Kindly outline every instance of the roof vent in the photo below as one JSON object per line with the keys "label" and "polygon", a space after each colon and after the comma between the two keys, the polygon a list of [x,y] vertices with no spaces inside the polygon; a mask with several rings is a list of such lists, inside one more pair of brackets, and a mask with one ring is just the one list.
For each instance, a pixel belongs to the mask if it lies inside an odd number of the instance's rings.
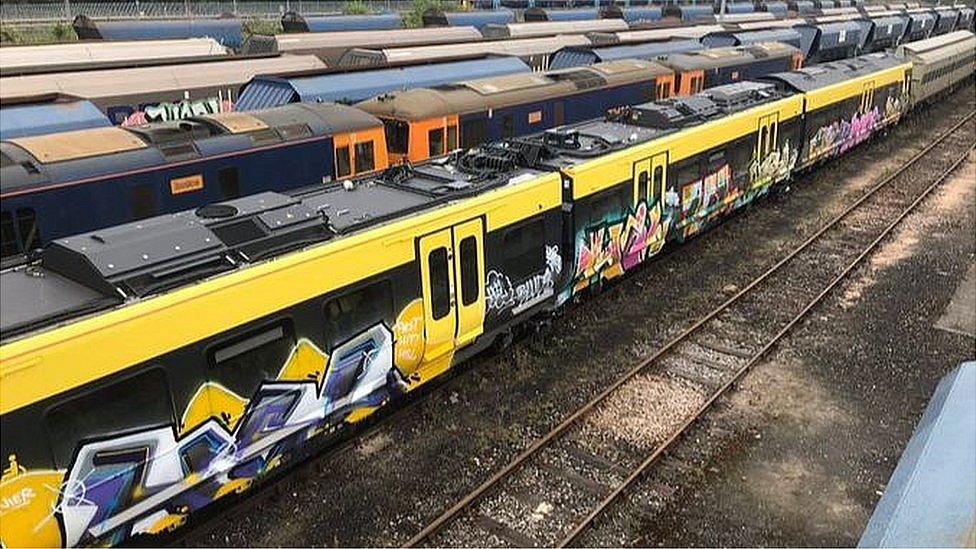
{"label": "roof vent", "polygon": [[238,210],[235,206],[228,204],[208,204],[197,209],[195,213],[199,217],[205,219],[220,219],[232,217],[238,214]]}

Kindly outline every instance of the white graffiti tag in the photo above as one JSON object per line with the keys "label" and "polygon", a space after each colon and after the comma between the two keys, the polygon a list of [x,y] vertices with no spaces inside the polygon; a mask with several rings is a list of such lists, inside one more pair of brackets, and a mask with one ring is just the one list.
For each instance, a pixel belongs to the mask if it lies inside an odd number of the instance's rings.
{"label": "white graffiti tag", "polygon": [[547,245],[545,249],[545,270],[523,281],[517,285],[513,285],[508,275],[494,270],[488,272],[486,284],[486,304],[488,311],[500,311],[511,308],[514,315],[536,304],[553,295],[556,280],[562,269],[562,259],[557,245]]}

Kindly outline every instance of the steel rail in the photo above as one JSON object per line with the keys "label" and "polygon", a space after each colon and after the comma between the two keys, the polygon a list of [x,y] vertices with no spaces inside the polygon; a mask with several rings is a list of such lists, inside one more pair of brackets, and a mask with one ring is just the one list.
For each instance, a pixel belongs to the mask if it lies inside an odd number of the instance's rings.
{"label": "steel rail", "polygon": [[963,163],[967,160],[973,148],[972,144],[968,149],[887,226],[862,252],[768,342],[724,384],[718,389],[666,440],[661,444],[623,481],[556,546],[564,548],[577,538],[630,486],[693,424],[710,408],[712,404],[725,394],[789,332],[798,323],[838,285],[846,279],[848,274],[862,262],[900,223],[904,218],[915,210],[918,205]]}
{"label": "steel rail", "polygon": [[[506,465],[436,518],[406,542],[402,547],[415,547],[434,534],[451,520],[478,500],[501,481],[517,470],[526,461],[555,440],[585,414],[602,402],[620,387],[676,346],[695,334],[705,324],[723,312],[801,253],[830,229],[838,224],[868,199],[926,156],[930,151],[954,134],[957,130],[976,116],[976,111],[971,111],[962,119],[914,155],[895,171],[888,175],[832,220],[803,242],[790,253],[716,308],[702,317],[691,326],[666,343],[652,355],[646,358],[565,419],[545,435],[535,441]],[[574,529],[574,535],[563,542],[571,541],[578,535]]]}

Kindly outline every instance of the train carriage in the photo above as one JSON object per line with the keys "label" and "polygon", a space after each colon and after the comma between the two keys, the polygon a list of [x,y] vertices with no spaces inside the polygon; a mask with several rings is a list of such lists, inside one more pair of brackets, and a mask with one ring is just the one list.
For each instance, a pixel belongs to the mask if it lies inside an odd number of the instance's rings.
{"label": "train carriage", "polygon": [[924,102],[966,80],[976,69],[976,37],[970,31],[957,31],[944,35],[938,36],[919,42],[904,44],[896,50],[903,57],[912,62],[912,100],[916,102]]}
{"label": "train carriage", "polygon": [[450,152],[458,148],[467,149],[485,142],[531,133],[555,126],[600,116],[611,109],[670,96],[673,88],[673,72],[660,64],[651,61],[622,60],[583,67],[553,71],[542,74],[523,74],[463,82],[426,89],[416,89],[373,99],[355,106],[384,120],[391,160],[418,162]]}
{"label": "train carriage", "polygon": [[850,59],[768,76],[770,78],[805,96],[805,130],[799,152],[798,167],[802,168],[843,153],[887,127],[895,123],[908,108],[912,65],[904,59],[888,54],[872,54]]}
{"label": "train carriage", "polygon": [[789,45],[774,42],[755,44],[748,46],[719,48],[670,54],[664,62],[669,67],[675,71],[675,94],[688,95],[700,92],[704,89],[741,80],[756,78],[770,73],[799,68],[802,64],[803,54],[797,49]]}
{"label": "train carriage", "polygon": [[282,16],[280,21],[283,29],[286,33],[331,32],[379,30],[386,30],[403,28],[402,19],[397,13],[391,13],[360,15],[347,15],[305,16],[293,11],[287,11]]}
{"label": "train carriage", "polygon": [[284,190],[340,179],[387,168],[386,144],[381,121],[361,111],[341,105],[322,103],[293,105],[248,113],[221,113],[192,118],[176,123],[162,123],[131,128],[96,128],[14,139],[0,143],[2,216],[2,263],[18,260],[33,249],[63,236],[269,190]]}
{"label": "train carriage", "polygon": [[240,48],[243,35],[243,21],[230,15],[217,18],[167,19],[141,19],[96,21],[82,14],[75,17],[72,23],[72,27],[80,40],[105,40],[116,41],[200,38],[204,37],[211,38],[223,45],[235,49]]}

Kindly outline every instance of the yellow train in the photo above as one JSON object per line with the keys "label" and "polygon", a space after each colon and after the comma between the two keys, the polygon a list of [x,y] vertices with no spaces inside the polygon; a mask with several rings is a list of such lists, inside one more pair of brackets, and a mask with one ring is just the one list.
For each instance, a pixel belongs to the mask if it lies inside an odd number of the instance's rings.
{"label": "yellow train", "polygon": [[495,342],[507,340],[521,322],[564,306],[571,297],[637,267],[668,243],[692,235],[810,165],[843,152],[897,121],[909,103],[912,64],[890,54],[873,55],[711,89],[696,95],[637,106],[611,117],[494,144],[417,167],[402,166],[343,187],[318,187],[293,194],[265,193],[55,241],[35,263],[0,273],[0,425],[7,466],[0,481],[0,536],[5,546],[116,544],[177,529],[191,513],[224,496],[240,493],[391,401]]}

